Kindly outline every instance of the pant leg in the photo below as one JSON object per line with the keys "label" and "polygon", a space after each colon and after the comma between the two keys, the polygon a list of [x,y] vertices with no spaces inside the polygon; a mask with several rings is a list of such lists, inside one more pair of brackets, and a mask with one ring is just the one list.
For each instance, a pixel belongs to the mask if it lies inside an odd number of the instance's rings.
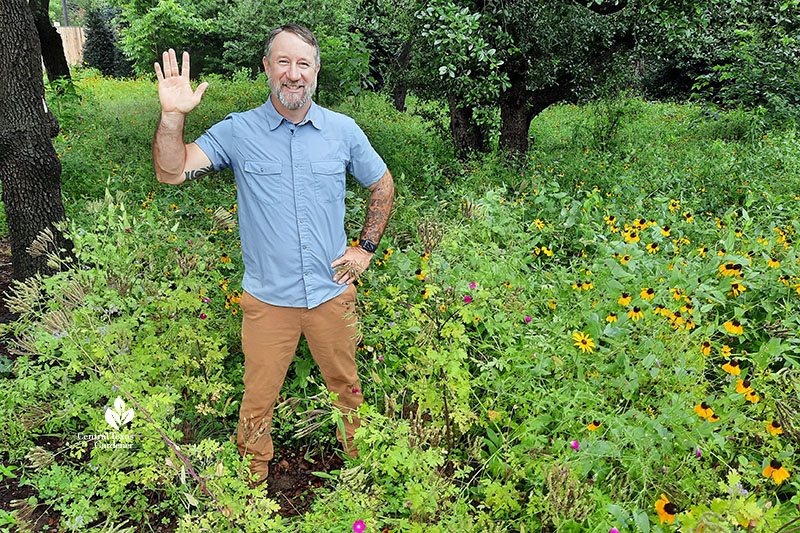
{"label": "pant leg", "polygon": [[242,346],[245,356],[244,391],[237,430],[237,447],[242,455],[253,454],[251,470],[260,477],[266,477],[268,470],[268,461],[274,456],[273,443],[270,435],[274,406],[285,378],[289,366],[295,354],[301,331],[302,309],[274,306],[260,301],[245,291],[242,296],[240,304],[242,311]]}
{"label": "pant leg", "polygon": [[353,413],[363,401],[355,359],[357,329],[356,328],[357,317],[355,311],[356,287],[351,283],[342,294],[304,313],[302,330],[314,359],[317,363],[326,382],[328,390],[338,394],[338,400],[335,404],[344,414],[344,422],[345,434],[344,439],[337,427],[337,437],[350,457],[356,457],[358,452],[352,441],[354,432],[361,422]]}

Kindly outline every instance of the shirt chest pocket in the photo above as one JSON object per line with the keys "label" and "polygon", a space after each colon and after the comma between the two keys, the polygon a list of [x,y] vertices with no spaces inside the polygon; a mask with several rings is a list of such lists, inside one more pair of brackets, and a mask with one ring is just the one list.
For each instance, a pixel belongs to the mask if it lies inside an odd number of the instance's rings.
{"label": "shirt chest pocket", "polygon": [[283,188],[282,171],[282,163],[274,161],[246,161],[244,164],[244,171],[247,177],[247,180],[257,200],[264,205],[270,205],[275,203],[279,200]]}
{"label": "shirt chest pocket", "polygon": [[325,202],[342,201],[345,196],[345,165],[343,161],[339,160],[332,160],[330,161],[319,161],[311,162],[311,169],[317,192],[318,201]]}

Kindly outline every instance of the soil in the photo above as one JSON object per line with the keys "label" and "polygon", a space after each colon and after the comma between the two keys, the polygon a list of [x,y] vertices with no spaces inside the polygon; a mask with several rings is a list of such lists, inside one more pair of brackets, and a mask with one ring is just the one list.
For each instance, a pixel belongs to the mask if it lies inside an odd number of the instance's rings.
{"label": "soil", "polygon": [[[315,491],[330,481],[311,472],[329,472],[343,468],[343,461],[338,451],[330,451],[310,458],[313,463],[305,458],[307,448],[294,449],[280,446],[271,462],[267,485],[270,495],[281,507],[279,512],[284,518],[302,514],[309,509],[315,496]],[[65,530],[59,513],[47,505],[42,505],[32,508],[23,502],[38,493],[31,485],[21,485],[18,469],[15,477],[0,479],[0,511],[25,513],[33,532]],[[12,268],[9,241],[0,239],[0,323],[9,323],[16,319],[16,315],[8,310],[5,304],[5,295],[12,281]],[[36,445],[56,453],[65,443],[60,439],[53,437],[42,437],[36,440]],[[175,530],[177,520],[173,517],[165,517],[171,519],[169,524],[155,529],[160,533],[169,533]],[[8,357],[13,358],[8,351],[5,339],[0,338],[0,359]],[[0,452],[0,465],[8,465],[9,454]],[[150,524],[158,524],[161,517],[151,516]],[[150,527],[143,525],[141,531],[155,531]],[[154,499],[159,497],[153,493]]]}

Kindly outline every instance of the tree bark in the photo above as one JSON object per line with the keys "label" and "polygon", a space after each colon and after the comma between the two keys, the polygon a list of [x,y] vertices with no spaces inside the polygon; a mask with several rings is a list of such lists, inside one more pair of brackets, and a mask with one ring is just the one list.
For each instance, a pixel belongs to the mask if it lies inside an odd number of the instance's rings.
{"label": "tree bark", "polygon": [[478,125],[474,122],[471,108],[463,107],[459,107],[455,97],[452,93],[448,96],[451,132],[455,147],[456,156],[461,158],[473,152],[481,152],[486,151],[486,145],[485,136]]}
{"label": "tree bark", "polygon": [[47,77],[50,82],[60,79],[71,79],[70,73],[63,46],[63,42],[60,35],[52,25],[49,18],[49,0],[29,0],[30,11],[32,13],[41,48],[41,56],[45,66]]}
{"label": "tree bark", "polygon": [[510,88],[500,95],[499,104],[501,115],[501,125],[500,146],[501,150],[507,150],[518,153],[526,153],[529,146],[529,133],[530,124],[534,115],[532,109],[529,105],[530,92],[526,87],[527,70],[518,66],[509,76]]}
{"label": "tree bark", "polygon": [[[48,272],[45,256],[33,257],[25,251],[42,230],[65,218],[65,211],[61,194],[61,165],[51,141],[58,132],[57,122],[44,103],[40,45],[32,14],[25,0],[0,0],[0,99],[0,180],[10,239],[14,277],[22,280],[38,272]],[[52,230],[57,237],[55,247],[68,249],[72,248],[58,231]]]}
{"label": "tree bark", "polygon": [[408,88],[405,78],[406,74],[410,68],[411,62],[411,51],[412,39],[409,37],[396,61],[395,73],[396,73],[392,89],[392,95],[394,106],[399,112],[405,112],[406,108],[405,104]]}

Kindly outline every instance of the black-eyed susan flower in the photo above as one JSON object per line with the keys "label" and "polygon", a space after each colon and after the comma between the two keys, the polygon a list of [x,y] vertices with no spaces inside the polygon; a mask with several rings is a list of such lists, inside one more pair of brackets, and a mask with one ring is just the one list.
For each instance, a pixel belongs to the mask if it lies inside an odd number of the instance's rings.
{"label": "black-eyed susan flower", "polygon": [[723,357],[730,358],[732,351],[731,347],[726,344],[724,344],[721,349],[721,353]]}
{"label": "black-eyed susan flower", "polygon": [[673,298],[677,301],[684,297],[684,290],[679,288],[670,288],[669,290]]}
{"label": "black-eyed susan flower", "polygon": [[224,263],[229,263],[231,262],[231,258],[227,255],[229,254],[223,254],[221,257],[221,262]]}
{"label": "black-eyed susan flower", "polygon": [[430,252],[426,251],[420,258],[421,261],[423,262],[427,261],[430,257]]}
{"label": "black-eyed susan flower", "polygon": [[680,208],[680,202],[679,200],[671,199],[670,202],[669,208],[670,212],[673,212]]}
{"label": "black-eyed susan flower", "polygon": [[658,252],[660,248],[657,243],[649,243],[646,247],[646,248],[649,253],[654,254]]}
{"label": "black-eyed susan flower", "polygon": [[712,408],[707,404],[708,403],[704,401],[695,406],[694,410],[701,418],[705,419],[709,419],[714,416],[714,412]]}
{"label": "black-eyed susan flower", "polygon": [[737,318],[732,320],[724,323],[724,327],[727,332],[731,334],[742,335],[743,333],[743,328],[741,324]]}
{"label": "black-eyed susan flower", "polygon": [[641,309],[637,306],[634,306],[627,314],[627,315],[631,320],[636,321],[637,321],[643,317],[643,313]]}
{"label": "black-eyed susan flower", "polygon": [[430,290],[427,288],[425,288],[425,289],[421,291],[422,298],[425,299],[429,298],[430,294]]}
{"label": "black-eyed susan flower", "polygon": [[701,346],[700,348],[701,352],[702,353],[707,356],[710,355],[711,347],[711,345],[709,341],[704,341]]}
{"label": "black-eyed susan flower", "polygon": [[609,323],[617,322],[618,318],[616,314],[614,313],[608,313],[610,314],[606,317],[606,321]]}
{"label": "black-eyed susan flower", "polygon": [[614,215],[611,215],[604,217],[605,222],[606,220],[607,225],[611,225],[616,223],[617,219]]}
{"label": "black-eyed susan flower", "polygon": [[580,348],[583,353],[592,353],[596,346],[591,338],[586,334],[582,332],[573,332],[574,345],[579,348]]}
{"label": "black-eyed susan flower", "polygon": [[744,398],[754,404],[758,402],[760,399],[760,397],[755,390],[751,390],[744,394]]}
{"label": "black-eyed susan flower", "polygon": [[691,319],[690,319],[686,322],[685,327],[686,330],[691,330],[695,328],[698,325]]}
{"label": "black-eyed susan flower", "polygon": [[446,305],[442,304],[439,306],[439,310],[442,312],[446,311],[447,308]]}
{"label": "black-eyed susan flower", "polygon": [[508,289],[512,288],[512,285],[507,281],[506,281],[502,284]]}
{"label": "black-eyed susan flower", "polygon": [[790,477],[789,473],[782,465],[781,461],[773,459],[764,469],[762,473],[764,477],[773,479],[774,483],[778,485]]}
{"label": "black-eyed susan flower", "polygon": [[751,386],[750,380],[746,379],[739,379],[736,383],[736,392],[740,394],[746,394],[753,390]]}
{"label": "black-eyed susan flower", "polygon": [[768,267],[772,268],[776,268],[780,266],[781,263],[776,259],[774,257],[770,257],[767,262]]}
{"label": "black-eyed susan flower", "polygon": [[618,304],[625,306],[629,305],[632,299],[632,297],[630,293],[623,291],[619,299],[618,300]]}
{"label": "black-eyed susan flower", "polygon": [[632,230],[627,232],[623,232],[623,236],[626,242],[629,243],[638,242],[640,241],[640,237],[638,232]]}
{"label": "black-eyed susan flower", "polygon": [[663,226],[660,231],[660,233],[664,236],[669,237],[670,235],[671,230],[670,226],[666,225],[668,226]]}
{"label": "black-eyed susan flower", "polygon": [[719,272],[724,276],[733,276],[737,273],[734,269],[736,264],[732,262],[722,263],[718,268]]}
{"label": "black-eyed susan flower", "polygon": [[672,524],[678,511],[677,507],[674,503],[670,502],[664,494],[661,494],[660,498],[655,503],[655,509],[659,517],[661,523],[667,522],[668,524]]}
{"label": "black-eyed susan flower", "polygon": [[681,311],[684,313],[693,314],[693,304],[689,303],[687,303],[681,307]]}
{"label": "black-eyed susan flower", "polygon": [[772,435],[778,435],[783,433],[781,424],[779,422],[771,420],[765,422],[768,432]]}
{"label": "black-eyed susan flower", "polygon": [[602,422],[598,420],[594,420],[587,426],[587,430],[594,431],[601,427],[602,423]]}
{"label": "black-eyed susan flower", "polygon": [[686,223],[691,223],[694,219],[694,215],[693,217],[692,213],[688,211],[683,213]]}
{"label": "black-eyed susan flower", "polygon": [[746,290],[746,287],[740,283],[736,281],[731,281],[731,291],[727,295],[737,297]]}
{"label": "black-eyed susan flower", "polygon": [[539,219],[534,219],[534,225],[535,225],[537,229],[541,230],[545,227],[545,223]]}
{"label": "black-eyed susan flower", "polygon": [[642,288],[640,294],[641,298],[645,300],[648,300],[654,298],[655,294],[655,292],[653,288],[648,287],[646,288]]}
{"label": "black-eyed susan flower", "polygon": [[704,258],[705,258],[709,250],[708,247],[704,247],[706,246],[697,249],[697,250],[701,257]]}
{"label": "black-eyed susan flower", "polygon": [[625,265],[628,262],[632,259],[630,255],[624,254],[626,255],[621,256],[620,259],[621,264]]}
{"label": "black-eyed susan flower", "polygon": [[664,309],[665,311],[665,307],[660,304],[658,304],[652,309],[652,313],[655,314],[661,314]]}
{"label": "black-eyed susan flower", "polygon": [[426,276],[426,275],[421,269],[417,269],[415,272],[415,275],[418,280],[424,280]]}
{"label": "black-eyed susan flower", "polygon": [[740,363],[735,359],[731,359],[725,363],[722,367],[724,371],[732,375],[740,375],[741,371],[740,367]]}

